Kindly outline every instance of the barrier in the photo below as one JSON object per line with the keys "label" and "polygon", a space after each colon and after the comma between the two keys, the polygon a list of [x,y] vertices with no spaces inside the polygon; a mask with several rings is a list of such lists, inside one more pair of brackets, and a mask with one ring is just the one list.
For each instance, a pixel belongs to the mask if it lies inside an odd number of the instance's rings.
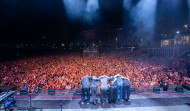
{"label": "barrier", "polygon": [[160,92],[160,87],[153,87],[153,92]]}
{"label": "barrier", "polygon": [[5,92],[13,91],[16,90],[16,86],[12,85],[8,86],[6,85],[4,86],[0,86],[0,93]]}
{"label": "barrier", "polygon": [[136,91],[136,89],[134,88],[130,88],[130,92],[133,93],[137,92]]}
{"label": "barrier", "polygon": [[190,84],[182,84],[182,87],[188,90],[190,90]]}
{"label": "barrier", "polygon": [[16,110],[21,111],[42,111],[42,108],[30,107],[13,107],[9,110],[12,111],[18,111]]}
{"label": "barrier", "polygon": [[48,89],[48,95],[54,95],[55,93],[55,89]]}

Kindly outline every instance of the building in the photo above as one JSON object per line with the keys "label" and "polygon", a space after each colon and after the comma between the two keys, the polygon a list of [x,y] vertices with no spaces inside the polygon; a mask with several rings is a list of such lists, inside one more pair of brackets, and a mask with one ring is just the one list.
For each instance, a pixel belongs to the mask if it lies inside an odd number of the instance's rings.
{"label": "building", "polygon": [[174,57],[189,56],[190,52],[190,34],[188,33],[180,33],[182,34],[177,34],[169,36],[163,36],[161,40],[161,43],[159,48],[148,48],[145,50],[149,52],[149,54],[156,56]]}
{"label": "building", "polygon": [[182,33],[184,34],[178,34],[170,36],[167,37],[162,39],[161,42],[161,46],[162,48],[167,47],[180,47],[181,48],[190,47],[190,34],[186,33]]}

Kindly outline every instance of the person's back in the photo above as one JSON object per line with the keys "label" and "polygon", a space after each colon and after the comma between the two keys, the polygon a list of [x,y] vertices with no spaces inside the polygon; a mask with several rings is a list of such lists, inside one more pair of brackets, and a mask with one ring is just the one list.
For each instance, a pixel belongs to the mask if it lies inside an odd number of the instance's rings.
{"label": "person's back", "polygon": [[121,77],[122,76],[118,76],[117,79],[117,85],[122,86],[123,84]]}
{"label": "person's back", "polygon": [[111,78],[109,81],[110,85],[109,96],[109,101],[108,99],[109,103],[114,102],[112,103],[116,103],[117,91],[116,82],[116,78],[110,76]]}
{"label": "person's back", "polygon": [[107,85],[108,80],[112,79],[110,78],[108,78],[104,76],[103,76],[101,77],[100,78],[101,87],[100,85],[101,98],[101,101],[103,105],[106,101],[105,98],[105,94],[108,89],[108,83]]}
{"label": "person's back", "polygon": [[81,79],[82,91],[81,99],[81,103],[84,104],[85,98],[85,91],[87,94],[87,104],[89,104],[90,98],[90,85],[89,80],[93,78],[90,76],[86,76]]}
{"label": "person's back", "polygon": [[94,78],[96,79],[92,79],[91,82],[91,87],[97,87],[98,86],[98,82],[99,78],[97,77]]}
{"label": "person's back", "polygon": [[116,86],[116,82],[112,82],[116,79],[113,77],[109,80],[110,86]]}
{"label": "person's back", "polygon": [[96,105],[96,99],[95,101],[97,91],[99,78],[96,76],[95,75],[91,81],[91,90],[93,102],[94,105]]}
{"label": "person's back", "polygon": [[123,79],[123,84],[127,84],[125,85],[130,86],[130,82],[129,79]]}
{"label": "person's back", "polygon": [[[117,86],[117,98],[116,96],[117,100],[121,101],[122,97],[122,91],[123,83],[120,75],[119,74],[116,78],[118,79],[116,80]],[[120,96],[121,97],[118,96],[119,94]],[[119,93],[120,90],[120,95]]]}
{"label": "person's back", "polygon": [[100,82],[101,84],[100,88],[103,89],[108,89],[108,83],[107,85],[108,78],[104,77],[102,78],[100,78]]}
{"label": "person's back", "polygon": [[[123,77],[123,95],[122,96],[123,100],[128,101],[129,101],[130,93],[130,82],[128,78]],[[126,95],[127,93],[127,97],[126,99]]]}
{"label": "person's back", "polygon": [[86,77],[82,78],[81,82],[82,88],[90,88],[90,84],[89,81],[91,77],[89,76],[84,76]]}

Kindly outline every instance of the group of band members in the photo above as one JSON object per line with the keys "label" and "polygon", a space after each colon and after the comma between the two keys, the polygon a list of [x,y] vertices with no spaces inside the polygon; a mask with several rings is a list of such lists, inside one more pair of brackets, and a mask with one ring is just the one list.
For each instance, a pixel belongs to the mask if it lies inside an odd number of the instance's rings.
{"label": "group of band members", "polygon": [[[109,75],[110,76],[99,76],[101,77],[94,76],[90,76],[88,75],[84,77],[81,79],[82,91],[81,100],[81,104],[84,104],[85,100],[85,93],[87,93],[87,99],[86,103],[89,104],[90,100],[90,88],[91,88],[92,100],[93,100],[93,104],[96,105],[96,96],[98,88],[98,80],[100,83],[100,87],[101,99],[100,101],[103,105],[106,101],[107,103],[105,96],[106,93],[109,89],[109,96],[108,101],[111,105],[112,101],[114,103],[116,103],[116,101],[121,101],[123,99],[125,101],[129,101],[130,91],[130,83],[129,79],[118,74],[114,74],[113,76]],[[91,87],[90,86],[90,79],[91,81]],[[110,85],[108,85],[108,80],[109,82]],[[127,98],[126,96],[127,93]]]}

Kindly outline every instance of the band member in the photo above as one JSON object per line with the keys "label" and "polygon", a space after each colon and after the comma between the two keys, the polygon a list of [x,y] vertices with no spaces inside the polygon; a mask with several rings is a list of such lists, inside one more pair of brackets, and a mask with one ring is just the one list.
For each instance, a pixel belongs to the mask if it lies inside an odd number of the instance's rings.
{"label": "band member", "polygon": [[101,102],[103,105],[106,101],[107,102],[105,98],[105,94],[108,89],[108,83],[107,85],[108,81],[108,80],[112,79],[110,78],[112,77],[102,76],[100,78],[101,87],[100,85],[101,98]]}
{"label": "band member", "polygon": [[[116,77],[117,75],[116,79],[117,78],[116,84],[117,82],[116,86],[117,84],[117,97],[116,97],[118,101],[121,101],[122,97],[122,91],[123,83],[120,75],[119,74],[115,74]],[[120,98],[119,95],[119,90],[120,92]]]}
{"label": "band member", "polygon": [[98,87],[98,82],[99,78],[97,76],[93,76],[93,79],[91,81],[91,90],[93,102],[94,105],[96,105],[96,100],[95,100]]}
{"label": "band member", "polygon": [[[122,77],[123,81],[123,90],[122,99],[125,101],[129,101],[130,93],[130,82],[128,78],[124,77]],[[126,91],[127,93],[127,99],[126,96]]]}
{"label": "band member", "polygon": [[90,85],[89,80],[93,78],[92,77],[87,75],[88,76],[86,76],[81,79],[82,91],[81,100],[81,104],[84,104],[85,98],[85,91],[87,94],[87,102],[86,100],[87,104],[89,104],[90,98]]}
{"label": "band member", "polygon": [[116,103],[117,92],[116,79],[117,78],[111,76],[111,75],[108,77],[112,77],[111,78],[109,81],[110,85],[109,94],[109,99],[108,101],[111,105],[111,102]]}

